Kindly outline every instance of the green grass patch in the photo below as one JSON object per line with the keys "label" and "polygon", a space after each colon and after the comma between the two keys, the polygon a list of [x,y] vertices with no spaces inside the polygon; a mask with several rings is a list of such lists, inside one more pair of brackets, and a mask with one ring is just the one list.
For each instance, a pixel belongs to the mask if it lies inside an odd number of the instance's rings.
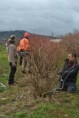
{"label": "green grass patch", "polygon": [[49,104],[51,103],[47,104],[43,104],[35,111],[27,118],[60,118],[58,117],[63,118],[67,118],[65,117],[70,118],[79,118],[79,113],[78,109],[74,109],[73,107],[71,108],[67,108],[69,107],[61,104],[58,105],[53,103],[54,104]]}
{"label": "green grass patch", "polygon": [[16,114],[9,118],[27,118],[27,113],[25,112],[17,112]]}
{"label": "green grass patch", "polygon": [[[8,79],[9,67],[7,54],[6,49],[4,46],[0,45],[0,83],[4,84],[5,85],[7,83]],[[6,89],[0,85],[0,92],[4,92]]]}
{"label": "green grass patch", "polygon": [[58,117],[63,118],[79,118],[79,110],[72,107],[71,109],[70,107],[60,104],[59,105],[54,103],[42,103],[44,104],[40,104],[36,110],[31,113],[28,113],[28,114],[25,112],[18,112],[14,115],[11,117],[9,118],[60,118]]}

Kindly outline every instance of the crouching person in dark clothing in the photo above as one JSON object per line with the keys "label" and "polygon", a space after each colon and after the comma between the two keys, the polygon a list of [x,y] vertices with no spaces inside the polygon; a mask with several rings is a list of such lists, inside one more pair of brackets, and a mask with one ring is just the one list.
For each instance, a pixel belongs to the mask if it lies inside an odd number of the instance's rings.
{"label": "crouching person in dark clothing", "polygon": [[77,61],[77,57],[75,53],[70,53],[72,54],[69,54],[67,59],[65,61],[63,68],[61,72],[59,72],[59,74],[61,77],[61,79],[59,81],[59,88],[56,89],[59,90],[64,90],[70,92],[75,92],[76,90],[76,88],[77,76],[79,69],[79,65]]}
{"label": "crouching person in dark clothing", "polygon": [[8,48],[8,58],[10,67],[10,71],[8,84],[10,85],[14,84],[15,80],[14,82],[14,78],[16,71],[17,57],[17,53],[16,49],[15,42],[14,40],[10,40],[9,44],[10,42],[10,44]]}

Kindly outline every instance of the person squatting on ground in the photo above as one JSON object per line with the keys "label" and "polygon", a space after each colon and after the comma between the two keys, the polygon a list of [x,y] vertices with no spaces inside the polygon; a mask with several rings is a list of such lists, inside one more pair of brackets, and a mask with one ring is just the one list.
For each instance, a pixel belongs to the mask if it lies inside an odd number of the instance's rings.
{"label": "person squatting on ground", "polygon": [[30,35],[27,31],[24,35],[24,36],[20,41],[18,47],[17,45],[17,50],[20,56],[20,65],[22,65],[22,71],[24,74],[27,70],[29,73],[30,63],[30,50],[29,37]]}
{"label": "person squatting on ground", "polygon": [[72,54],[69,54],[67,59],[65,59],[65,61],[62,71],[58,73],[61,77],[61,79],[59,81],[59,88],[58,86],[57,90],[61,90],[62,87],[62,90],[70,92],[75,92],[76,90],[76,88],[77,76],[79,69],[79,65],[77,61],[77,55],[74,53],[70,53]]}
{"label": "person squatting on ground", "polygon": [[9,77],[8,84],[11,85],[15,83],[14,78],[16,72],[17,58],[17,52],[15,44],[15,37],[13,35],[12,39],[11,37],[9,41],[8,39],[8,45],[9,43],[7,50],[8,48],[8,59],[10,67],[10,72]]}

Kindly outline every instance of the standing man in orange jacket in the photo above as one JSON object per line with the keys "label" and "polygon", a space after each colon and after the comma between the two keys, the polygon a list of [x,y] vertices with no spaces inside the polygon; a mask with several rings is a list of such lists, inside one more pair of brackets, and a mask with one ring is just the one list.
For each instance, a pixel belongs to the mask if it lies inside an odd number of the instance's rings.
{"label": "standing man in orange jacket", "polygon": [[18,46],[17,47],[17,51],[19,52],[20,56],[20,65],[22,65],[22,72],[25,73],[27,68],[27,71],[29,71],[30,62],[29,64],[30,60],[30,50],[29,37],[30,35],[27,31],[24,35],[24,36],[20,41]]}

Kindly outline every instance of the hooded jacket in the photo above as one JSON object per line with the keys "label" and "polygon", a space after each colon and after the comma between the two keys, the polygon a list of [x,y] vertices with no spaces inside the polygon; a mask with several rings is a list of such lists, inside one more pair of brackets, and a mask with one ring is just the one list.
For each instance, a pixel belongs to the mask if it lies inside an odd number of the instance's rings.
{"label": "hooded jacket", "polygon": [[14,44],[10,44],[8,47],[8,61],[12,63],[12,66],[16,66],[16,59],[17,55],[16,46]]}
{"label": "hooded jacket", "polygon": [[73,61],[68,61],[70,60],[66,59],[62,70],[60,73],[60,75],[61,75],[63,80],[65,80],[65,83],[76,83],[78,71],[79,71],[79,63],[78,65],[77,60]]}

